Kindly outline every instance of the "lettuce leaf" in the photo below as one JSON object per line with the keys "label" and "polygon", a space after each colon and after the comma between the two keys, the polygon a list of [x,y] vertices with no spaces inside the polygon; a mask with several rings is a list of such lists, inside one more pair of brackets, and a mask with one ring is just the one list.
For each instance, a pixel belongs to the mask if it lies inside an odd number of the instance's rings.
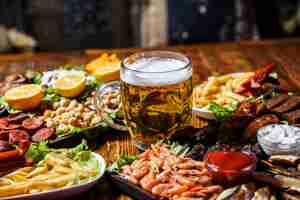
{"label": "lettuce leaf", "polygon": [[122,156],[109,167],[108,168],[107,170],[110,172],[114,172],[116,173],[120,172],[121,168],[125,165],[129,165],[130,164],[134,161],[138,159],[138,158],[139,157],[135,156],[124,155]]}
{"label": "lettuce leaf", "polygon": [[32,143],[26,153],[25,156],[30,159],[34,162],[38,162],[44,159],[47,154],[52,151],[48,148],[47,143],[48,142],[41,142],[39,143]]}
{"label": "lettuce leaf", "polygon": [[237,101],[233,101],[231,104],[226,107],[224,107],[214,102],[209,103],[208,110],[212,112],[218,120],[224,120],[231,116],[232,113],[238,108],[239,104],[239,102]]}

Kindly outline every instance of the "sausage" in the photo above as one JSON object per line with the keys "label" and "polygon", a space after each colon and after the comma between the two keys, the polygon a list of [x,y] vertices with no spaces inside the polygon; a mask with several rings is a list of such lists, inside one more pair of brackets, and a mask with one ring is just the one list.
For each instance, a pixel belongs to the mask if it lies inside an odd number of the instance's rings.
{"label": "sausage", "polygon": [[0,117],[0,129],[5,129],[8,125],[9,123],[7,118],[6,117],[2,117],[1,119]]}
{"label": "sausage", "polygon": [[266,105],[267,109],[271,110],[272,109],[282,103],[286,101],[290,96],[287,94],[283,94],[273,97],[267,101]]}
{"label": "sausage", "polygon": [[5,130],[10,130],[17,129],[21,127],[21,125],[15,124],[9,124],[5,127],[2,128]]}
{"label": "sausage", "polygon": [[21,122],[27,118],[29,117],[29,115],[24,113],[21,113],[17,114],[13,114],[12,116],[12,114],[7,117],[7,118],[9,122],[10,123],[14,123]]}
{"label": "sausage", "polygon": [[14,124],[10,124],[8,118],[6,117],[2,117],[4,118],[0,118],[0,129],[7,130],[16,129],[20,127],[20,125]]}
{"label": "sausage", "polygon": [[35,142],[40,142],[46,140],[50,138],[54,135],[54,129],[52,128],[43,128],[39,130],[32,136],[32,141]]}
{"label": "sausage", "polygon": [[267,114],[262,116],[258,118],[257,118],[254,120],[247,126],[245,131],[246,137],[251,138],[256,138],[257,130],[262,127],[266,126],[266,125],[280,122],[279,118],[276,115],[272,114]]}
{"label": "sausage", "polygon": [[285,116],[288,120],[289,123],[299,123],[300,121],[300,109],[293,111],[286,114]]}
{"label": "sausage", "polygon": [[26,140],[29,141],[29,135],[26,131],[17,129],[18,130],[11,130],[9,133],[9,143],[12,144],[16,144],[18,145],[22,140]]}
{"label": "sausage", "polygon": [[11,149],[11,147],[10,147],[8,142],[3,140],[0,140],[0,152],[7,151]]}
{"label": "sausage", "polygon": [[27,118],[29,119],[25,119],[22,123],[22,125],[25,129],[30,130],[35,130],[39,128],[43,125],[43,121],[41,119],[35,118]]}
{"label": "sausage", "polygon": [[285,102],[279,106],[271,110],[272,111],[279,113],[283,113],[291,110],[295,108],[300,105],[300,97],[298,96],[293,96],[291,97]]}
{"label": "sausage", "polygon": [[8,140],[9,132],[9,130],[4,130],[0,131],[0,140]]}
{"label": "sausage", "polygon": [[0,152],[0,162],[14,159],[15,159],[19,157],[23,155],[19,153],[21,152],[20,151],[16,149],[7,151],[3,152]]}

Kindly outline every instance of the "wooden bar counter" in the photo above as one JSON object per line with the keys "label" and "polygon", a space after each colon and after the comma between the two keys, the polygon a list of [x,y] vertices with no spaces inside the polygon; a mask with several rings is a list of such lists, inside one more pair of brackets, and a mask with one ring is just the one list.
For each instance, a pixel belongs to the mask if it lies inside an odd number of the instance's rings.
{"label": "wooden bar counter", "polygon": [[[155,50],[166,50],[182,52],[192,59],[193,69],[193,84],[197,84],[206,79],[209,75],[233,72],[249,71],[269,63],[276,63],[276,69],[280,77],[283,77],[283,84],[292,88],[296,88],[300,87],[300,54],[300,39],[291,39],[289,40],[250,42],[230,43],[183,46],[160,48]],[[93,49],[79,52],[57,53],[36,53],[14,54],[4,54],[0,55],[0,77],[2,78],[7,74],[17,72],[21,72],[29,68],[48,69],[67,64],[72,65],[84,64],[104,53],[116,53],[121,59],[135,52],[149,50],[147,49],[117,49],[103,50]],[[133,145],[129,135],[124,134],[122,135],[115,133],[109,133],[108,136],[104,135],[98,143],[98,147],[95,151],[103,156],[109,164],[121,155],[128,154],[134,154],[137,150]],[[109,182],[107,178],[103,178],[96,186],[89,191],[71,199],[97,200],[130,199],[130,198],[122,194]],[[194,119],[195,127],[198,121]]]}

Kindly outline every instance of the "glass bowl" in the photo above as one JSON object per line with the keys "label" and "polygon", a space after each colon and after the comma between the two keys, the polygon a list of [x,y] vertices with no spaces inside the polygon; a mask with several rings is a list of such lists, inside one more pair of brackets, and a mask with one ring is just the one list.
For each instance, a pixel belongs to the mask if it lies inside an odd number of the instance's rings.
{"label": "glass bowl", "polygon": [[[212,175],[214,183],[229,187],[236,185],[241,184],[248,182],[251,178],[252,174],[256,168],[257,160],[256,155],[248,152],[223,151],[211,151],[206,153],[204,157],[205,164],[207,168]],[[219,157],[212,158],[212,156],[220,153]],[[230,162],[232,167],[230,170],[228,167]],[[212,161],[215,159],[218,163]],[[236,166],[235,170],[233,166]],[[248,159],[247,161],[246,163],[246,159]]]}
{"label": "glass bowl", "polygon": [[[101,87],[97,89],[95,97],[95,104],[97,111],[103,118],[105,123],[110,127],[117,130],[122,131],[126,131],[128,130],[126,124],[125,126],[125,121],[123,113],[122,106],[120,90],[120,82],[118,81],[113,81],[105,83],[104,83]],[[112,97],[108,97],[109,94]]]}

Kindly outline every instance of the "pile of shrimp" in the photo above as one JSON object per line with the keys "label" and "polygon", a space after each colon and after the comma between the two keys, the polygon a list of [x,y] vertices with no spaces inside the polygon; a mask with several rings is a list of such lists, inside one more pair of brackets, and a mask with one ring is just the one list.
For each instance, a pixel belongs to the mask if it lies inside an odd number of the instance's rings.
{"label": "pile of shrimp", "polygon": [[223,189],[221,186],[212,184],[212,179],[211,175],[205,167],[204,162],[198,161],[185,157],[177,156],[170,150],[168,145],[164,144],[156,144],[138,156],[138,159],[129,165],[122,166],[121,175],[128,180],[157,196],[174,200],[185,200],[208,199],[206,198],[214,199]]}

